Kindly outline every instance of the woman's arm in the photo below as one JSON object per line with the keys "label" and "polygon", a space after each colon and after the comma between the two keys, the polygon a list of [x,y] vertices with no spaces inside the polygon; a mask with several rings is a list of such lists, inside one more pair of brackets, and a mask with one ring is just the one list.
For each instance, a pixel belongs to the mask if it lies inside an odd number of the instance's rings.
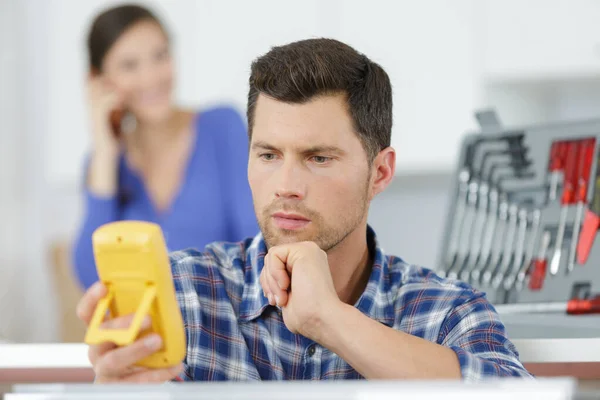
{"label": "woman's arm", "polygon": [[84,191],[85,201],[85,216],[73,249],[72,259],[75,273],[81,285],[86,289],[98,280],[93,253],[91,234],[99,227],[104,224],[118,220],[119,216],[119,207],[117,195],[118,179],[119,156],[106,156],[98,154],[92,155],[88,165],[85,169],[86,183]]}

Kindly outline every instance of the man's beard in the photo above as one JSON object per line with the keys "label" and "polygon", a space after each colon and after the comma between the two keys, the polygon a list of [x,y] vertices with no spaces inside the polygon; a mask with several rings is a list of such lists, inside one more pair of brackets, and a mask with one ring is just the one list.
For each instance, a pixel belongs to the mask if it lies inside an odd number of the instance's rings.
{"label": "man's beard", "polygon": [[[338,245],[360,225],[368,211],[367,189],[362,195],[355,203],[350,205],[350,211],[337,217],[335,221],[326,221],[322,215],[305,207],[301,202],[293,200],[277,200],[272,203],[260,213],[259,223],[262,234],[268,248],[279,245],[305,241],[315,242],[322,250],[329,251]],[[309,219],[310,223],[306,231],[285,230],[275,226],[272,215],[277,212],[297,213]]]}

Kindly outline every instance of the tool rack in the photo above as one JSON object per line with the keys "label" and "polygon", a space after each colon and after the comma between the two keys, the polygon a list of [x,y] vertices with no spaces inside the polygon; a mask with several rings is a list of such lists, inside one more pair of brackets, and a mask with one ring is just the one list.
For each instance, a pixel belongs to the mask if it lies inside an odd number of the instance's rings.
{"label": "tool rack", "polygon": [[488,299],[494,304],[563,301],[600,292],[600,241],[597,215],[600,211],[600,163],[600,119],[520,128],[503,128],[492,111],[477,113],[482,130],[464,137],[455,174],[438,271],[441,275],[462,280],[487,294]]}

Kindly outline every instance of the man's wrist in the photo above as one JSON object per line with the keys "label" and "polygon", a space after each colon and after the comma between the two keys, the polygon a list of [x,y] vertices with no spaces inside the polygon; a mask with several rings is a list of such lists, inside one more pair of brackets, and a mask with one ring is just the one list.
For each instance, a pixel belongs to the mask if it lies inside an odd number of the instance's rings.
{"label": "man's wrist", "polygon": [[344,329],[344,321],[351,317],[356,308],[339,300],[331,306],[324,309],[320,316],[318,324],[311,339],[323,346],[333,351],[332,347],[339,345],[340,340],[343,338],[341,334]]}

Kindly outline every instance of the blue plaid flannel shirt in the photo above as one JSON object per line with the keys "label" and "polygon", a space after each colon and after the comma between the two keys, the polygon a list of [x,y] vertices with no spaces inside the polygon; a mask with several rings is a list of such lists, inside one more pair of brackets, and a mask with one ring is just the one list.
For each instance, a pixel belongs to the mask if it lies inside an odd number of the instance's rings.
{"label": "blue plaid flannel shirt", "polygon": [[[361,375],[337,355],[305,337],[292,333],[285,327],[280,310],[268,304],[260,286],[259,277],[267,249],[261,234],[240,243],[215,243],[207,246],[204,252],[189,250],[172,253],[171,260],[177,296],[183,315],[187,337],[187,352],[184,371],[177,380],[211,381],[216,380],[278,380],[363,379]],[[408,264],[393,256],[388,256],[377,246],[374,232],[368,228],[369,244],[374,251],[374,262],[367,287],[355,306],[364,314],[391,328],[449,347],[457,354],[464,381],[475,381],[490,377],[530,376],[520,362],[514,345],[507,339],[505,329],[494,309],[481,293],[461,282],[440,278],[430,270]]]}

